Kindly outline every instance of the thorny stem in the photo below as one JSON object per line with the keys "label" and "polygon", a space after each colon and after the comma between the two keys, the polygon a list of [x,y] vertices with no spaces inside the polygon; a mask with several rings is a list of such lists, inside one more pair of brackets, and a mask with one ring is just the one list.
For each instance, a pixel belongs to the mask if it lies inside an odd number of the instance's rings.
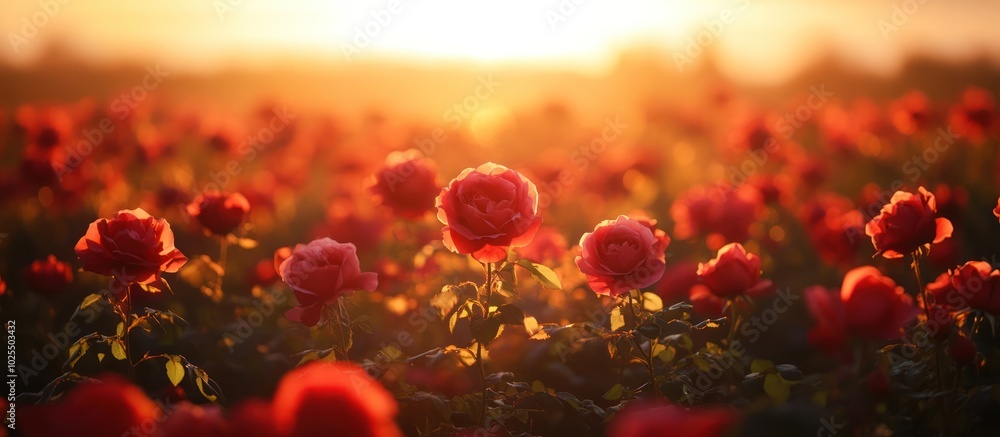
{"label": "thorny stem", "polygon": [[633,332],[629,334],[632,338],[633,342],[642,356],[642,357],[650,378],[650,384],[652,385],[654,397],[659,397],[659,391],[656,382],[655,374],[652,359],[653,358],[652,353],[654,345],[653,341],[651,339],[648,353],[644,351],[640,343],[635,335],[636,331],[639,326],[639,319],[634,308],[634,299],[631,290],[628,293],[628,304],[633,321]]}
{"label": "thorny stem", "polygon": [[[484,428],[486,425],[487,397],[487,387],[485,365],[482,359],[482,354],[483,346],[481,342],[477,342],[476,359],[480,369],[481,380],[482,384],[482,392],[480,418],[481,424]],[[490,304],[493,288],[492,284],[494,274],[493,263],[486,263],[487,273],[486,284],[487,294],[486,301],[484,306],[487,319],[490,315]]]}
{"label": "thorny stem", "polygon": [[[932,317],[930,307],[931,303],[926,288],[923,286],[919,264],[919,251],[916,251],[911,254],[912,258],[912,265],[916,278],[918,288],[923,300],[923,304],[927,320],[926,323],[930,323]],[[941,353],[941,345],[939,341],[935,348],[934,363],[938,378],[938,388],[941,392],[945,391],[944,370],[942,366]],[[950,423],[949,406],[948,398],[945,394],[942,398],[943,407],[942,424],[942,435],[949,435],[948,430]]]}

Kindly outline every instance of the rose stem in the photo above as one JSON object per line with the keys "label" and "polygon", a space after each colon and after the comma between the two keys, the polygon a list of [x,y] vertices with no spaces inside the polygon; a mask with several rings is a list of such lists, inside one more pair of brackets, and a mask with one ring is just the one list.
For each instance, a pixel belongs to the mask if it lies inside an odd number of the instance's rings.
{"label": "rose stem", "polygon": [[222,272],[219,276],[216,288],[217,294],[214,298],[221,299],[222,290],[224,277],[225,273],[225,269],[228,247],[228,235],[221,237],[220,255],[219,260],[219,264],[221,268]]}
{"label": "rose stem", "polygon": [[[477,347],[476,358],[479,365],[482,383],[482,402],[480,419],[483,427],[486,427],[487,395],[487,389],[485,365],[482,359],[482,352],[483,346],[481,342],[477,342]],[[487,296],[485,305],[486,317],[488,319],[490,315],[490,303],[492,295],[493,269],[493,263],[486,263],[487,270],[486,281]]]}
{"label": "rose stem", "polygon": [[[654,397],[659,397],[659,393],[655,378],[655,374],[652,362],[652,354],[653,344],[651,340],[650,345],[648,356],[643,350],[638,340],[635,335],[639,326],[639,318],[634,309],[632,291],[631,289],[628,293],[628,304],[633,321],[633,331],[631,334],[633,342],[642,356],[644,362],[650,377],[650,384],[652,385]],[[640,292],[636,289],[636,293]]]}
{"label": "rose stem", "polygon": [[[927,318],[926,324],[930,324],[931,319],[930,302],[927,291],[923,285],[919,265],[919,251],[916,251],[911,254],[912,258],[912,266],[916,277],[919,293],[922,297],[924,306],[925,313]],[[941,345],[937,344],[935,348],[935,357],[934,355],[935,366],[938,376],[938,389],[943,392],[945,390],[944,381],[944,370],[941,364]],[[949,417],[948,413],[949,409],[947,396],[943,396],[942,399],[944,406],[942,417],[942,435],[948,435],[947,430],[949,427]]]}

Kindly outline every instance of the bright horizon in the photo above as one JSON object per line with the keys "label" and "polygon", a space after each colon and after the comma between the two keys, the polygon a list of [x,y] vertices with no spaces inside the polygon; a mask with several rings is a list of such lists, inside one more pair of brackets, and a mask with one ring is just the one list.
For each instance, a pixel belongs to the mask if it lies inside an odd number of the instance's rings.
{"label": "bright horizon", "polygon": [[923,55],[950,61],[962,61],[984,56],[1000,64],[1000,30],[989,21],[1000,14],[1000,4],[973,0],[946,2],[925,1],[813,2],[806,4],[784,0],[742,0],[701,2],[634,0],[615,2],[514,0],[498,4],[455,0],[428,2],[402,0],[363,2],[224,0],[137,4],[124,0],[89,3],[72,0],[14,0],[0,19],[0,28],[7,41],[0,53],[0,62],[24,67],[42,59],[49,47],[57,46],[92,64],[158,63],[174,71],[209,72],[230,68],[270,67],[291,56],[328,63],[380,60],[399,60],[426,63],[443,62],[521,64],[599,72],[609,69],[622,51],[631,47],[654,47],[668,55],[667,65],[678,66],[678,60],[703,61],[697,50],[715,52],[722,72],[738,81],[773,85],[788,79],[830,53],[864,71],[889,76],[910,56]]}

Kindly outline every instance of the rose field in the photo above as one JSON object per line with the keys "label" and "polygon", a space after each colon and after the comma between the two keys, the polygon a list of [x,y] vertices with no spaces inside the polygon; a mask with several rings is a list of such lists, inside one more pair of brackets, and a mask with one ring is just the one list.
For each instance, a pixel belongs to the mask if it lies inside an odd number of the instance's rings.
{"label": "rose field", "polygon": [[[210,49],[180,38],[154,51],[164,64],[134,55],[117,64],[76,36],[94,34],[57,19],[77,6],[56,1],[51,24],[24,21],[63,39],[31,63],[0,61],[0,304],[7,340],[3,436],[282,436],[1000,436],[1000,124],[1000,65],[993,58],[945,60],[920,52],[889,73],[864,70],[858,57],[831,54],[780,81],[776,65],[763,82],[721,47],[676,51],[641,48],[625,52],[600,73],[545,63],[526,41],[501,60],[472,56],[468,64],[420,63],[420,49],[365,59],[398,37],[358,30],[373,42],[334,48],[345,64],[300,64],[284,51],[267,62],[184,69],[209,58]],[[413,36],[433,29],[411,30],[390,3],[368,22]],[[231,32],[255,9],[217,1],[214,11]],[[113,24],[116,33],[148,43],[161,24]],[[906,25],[885,11],[891,29],[869,22],[878,43]],[[16,27],[10,41],[15,51],[42,45]],[[309,12],[286,28],[287,35],[309,35]],[[933,13],[900,9],[906,18],[932,20]],[[282,37],[265,31],[253,52]],[[434,44],[462,46],[460,34]],[[734,21],[729,41],[747,33]],[[266,11],[278,23],[287,9]]]}

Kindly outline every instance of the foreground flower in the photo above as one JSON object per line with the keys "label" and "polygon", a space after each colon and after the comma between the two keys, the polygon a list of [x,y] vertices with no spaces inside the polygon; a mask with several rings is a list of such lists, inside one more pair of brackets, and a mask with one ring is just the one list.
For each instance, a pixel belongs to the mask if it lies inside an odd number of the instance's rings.
{"label": "foreground flower", "polygon": [[17,424],[25,437],[102,437],[127,435],[140,427],[157,423],[159,409],[139,388],[115,375],[111,375],[100,381],[85,382],[74,388],[60,401],[53,405],[44,405],[25,407],[24,416]]}
{"label": "foreground flower", "polygon": [[935,303],[956,309],[971,308],[995,315],[1000,315],[1000,271],[994,270],[989,263],[981,261],[970,261],[941,275],[933,282],[927,285],[927,289],[934,297]]}
{"label": "foreground flower", "polygon": [[609,437],[656,437],[676,433],[694,437],[712,437],[725,435],[738,419],[738,414],[732,410],[721,408],[688,409],[681,406],[665,403],[656,403],[648,401],[635,401],[626,406],[615,418],[611,424],[608,433]]}
{"label": "foreground flower", "polygon": [[899,258],[905,255],[914,253],[919,249],[934,243],[938,243],[951,236],[953,229],[952,224],[948,219],[936,217],[937,209],[935,196],[923,187],[919,187],[917,194],[901,191],[897,191],[892,197],[889,204],[882,207],[880,214],[872,219],[866,226],[866,234],[871,237],[878,254],[886,258]]}
{"label": "foreground flower", "polygon": [[120,210],[112,219],[100,219],[90,224],[86,234],[75,246],[75,251],[82,263],[84,270],[113,277],[123,284],[161,284],[161,273],[176,273],[188,260],[174,245],[174,237],[169,224],[163,219],[155,219],[140,208],[133,210]]}
{"label": "foreground flower", "polygon": [[665,269],[665,250],[670,241],[669,237],[661,230],[655,228],[655,221],[641,219],[637,220],[621,215],[616,220],[604,220],[596,226],[593,232],[584,234],[580,239],[581,255],[576,257],[576,264],[585,275],[591,288],[599,295],[610,295],[614,297],[627,293],[631,290],[647,287],[659,281]]}
{"label": "foreground flower", "polygon": [[473,258],[484,263],[497,262],[506,259],[508,249],[512,247],[522,247],[530,244],[542,221],[541,217],[537,216],[538,194],[535,185],[522,175],[501,165],[490,163],[485,163],[476,168],[465,169],[443,189],[436,199],[438,219],[445,225],[443,229],[443,243],[451,251],[462,254],[471,254]]}
{"label": "foreground flower", "polygon": [[770,292],[773,284],[770,280],[761,280],[761,258],[756,254],[748,253],[740,243],[731,243],[722,247],[718,252],[716,257],[707,263],[699,264],[697,273],[703,284],[707,286],[711,293],[723,299],[735,298],[740,295],[747,295],[754,297]]}
{"label": "foreground flower", "polygon": [[828,291],[819,286],[805,290],[804,295],[807,307],[817,325],[809,332],[809,342],[828,351],[842,351],[850,337],[880,341],[899,338],[902,334],[901,328],[911,321],[919,311],[913,305],[911,299],[890,279],[871,266],[854,268],[845,275],[840,292]]}
{"label": "foreground flower", "polygon": [[394,398],[378,383],[369,378],[362,368],[346,363],[325,363],[315,362],[294,370],[285,375],[279,384],[273,402],[274,420],[281,435],[292,437],[324,437],[332,435],[367,437],[388,437],[401,435],[394,419],[398,409]]}
{"label": "foreground flower", "polygon": [[37,293],[48,296],[53,296],[62,293],[69,286],[73,279],[72,270],[69,264],[60,261],[53,255],[49,255],[45,260],[37,260],[32,263],[26,273],[26,280],[30,288]]}
{"label": "foreground flower", "polygon": [[187,207],[188,214],[197,219],[203,226],[214,234],[223,236],[229,234],[242,223],[250,208],[248,200],[240,193],[205,192],[199,195]]}
{"label": "foreground flower", "polygon": [[290,309],[285,316],[290,320],[312,326],[319,322],[323,308],[343,295],[359,290],[374,291],[377,285],[377,275],[372,272],[361,272],[356,246],[350,243],[340,243],[329,238],[321,238],[304,245],[297,245],[288,258],[284,259],[279,266],[279,274],[284,282],[292,289],[300,306]]}
{"label": "foreground flower", "polygon": [[440,190],[437,170],[432,161],[423,157],[421,152],[413,148],[404,152],[394,152],[389,154],[383,163],[368,180],[367,185],[368,190],[379,204],[389,207],[395,214],[408,218],[419,218],[429,211],[434,210],[435,198]]}

